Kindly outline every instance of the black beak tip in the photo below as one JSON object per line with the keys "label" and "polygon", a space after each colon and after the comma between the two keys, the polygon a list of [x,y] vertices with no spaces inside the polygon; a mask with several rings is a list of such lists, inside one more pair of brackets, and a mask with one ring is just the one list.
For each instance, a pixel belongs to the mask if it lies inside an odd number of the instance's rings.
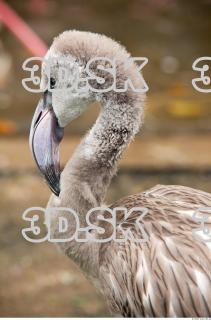
{"label": "black beak tip", "polygon": [[53,185],[49,184],[49,182],[45,177],[45,181],[50,188],[53,193],[58,197],[59,197],[60,193],[60,186],[59,182]]}
{"label": "black beak tip", "polygon": [[47,165],[43,171],[43,174],[45,181],[53,193],[58,197],[59,197],[60,191],[60,173],[57,169],[55,172],[55,169],[54,164],[50,164],[52,165]]}

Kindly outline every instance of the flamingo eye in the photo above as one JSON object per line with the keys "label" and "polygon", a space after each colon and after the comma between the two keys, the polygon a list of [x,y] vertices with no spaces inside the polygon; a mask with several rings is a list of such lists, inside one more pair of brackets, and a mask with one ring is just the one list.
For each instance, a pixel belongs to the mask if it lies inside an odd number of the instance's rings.
{"label": "flamingo eye", "polygon": [[51,77],[50,80],[50,89],[54,89],[56,84],[56,82],[55,78]]}

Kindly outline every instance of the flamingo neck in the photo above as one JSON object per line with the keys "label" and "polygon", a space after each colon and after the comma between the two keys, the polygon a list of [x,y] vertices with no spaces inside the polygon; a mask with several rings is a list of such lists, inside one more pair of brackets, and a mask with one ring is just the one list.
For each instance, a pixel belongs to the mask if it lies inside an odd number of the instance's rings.
{"label": "flamingo neck", "polygon": [[[132,103],[132,100],[120,104],[116,101],[108,100],[103,103],[101,111],[97,120],[91,130],[87,133],[66,165],[61,175],[61,191],[58,204],[56,206],[71,208],[77,213],[80,221],[80,227],[86,227],[86,214],[90,209],[101,206],[111,179],[116,170],[116,164],[122,153],[138,130],[141,122],[141,117],[142,109],[140,104]],[[78,263],[83,270],[96,276],[98,268],[98,253],[99,243],[91,242],[82,242],[70,241],[72,242],[62,243],[60,245],[65,253]],[[73,225],[72,216],[70,216],[69,226]],[[55,205],[55,201],[49,202],[51,206]]]}

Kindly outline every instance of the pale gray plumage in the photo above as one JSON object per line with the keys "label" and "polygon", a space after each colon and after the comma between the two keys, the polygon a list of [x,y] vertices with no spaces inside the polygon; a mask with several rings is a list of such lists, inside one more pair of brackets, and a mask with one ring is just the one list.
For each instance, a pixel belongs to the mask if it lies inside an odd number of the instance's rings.
{"label": "pale gray plumage", "polygon": [[[194,238],[192,230],[198,227],[198,223],[192,219],[193,211],[203,206],[211,206],[211,194],[181,186],[157,186],[152,189],[142,193],[121,199],[111,206],[131,208],[135,206],[147,207],[149,211],[144,220],[144,228],[149,237],[147,242],[139,244],[129,240],[124,243],[110,242],[102,244],[93,242],[79,242],[75,241],[60,243],[60,247],[69,257],[75,261],[107,299],[108,304],[113,315],[118,316],[170,317],[175,316],[211,316],[211,243],[201,241]],[[95,100],[100,101],[102,108],[98,118],[92,129],[88,132],[66,165],[61,175],[60,183],[61,191],[59,197],[52,195],[47,207],[66,207],[71,208],[78,212],[81,226],[86,226],[85,215],[89,209],[102,205],[110,181],[116,170],[116,164],[122,153],[138,131],[143,118],[144,94],[129,91],[125,93],[110,92],[102,94],[94,94],[90,92],[84,96],[53,93],[52,98],[53,108],[59,122],[60,126],[64,126],[81,113],[89,102]],[[102,35],[76,31],[67,31],[55,39],[48,53],[48,57],[54,56],[58,63],[62,57],[72,59],[82,70],[89,59],[99,56],[119,59],[125,59],[130,56],[123,47],[116,42]],[[120,63],[118,69],[118,81],[119,85],[129,75],[135,83],[140,85],[139,80],[134,71],[134,64],[126,72]],[[56,210],[50,216],[52,233],[57,233],[54,221],[63,212]],[[123,228],[135,221],[136,215],[124,222],[120,213],[119,222]],[[67,232],[72,233],[75,227],[74,221],[69,221],[73,228]],[[43,82],[45,82],[45,65],[43,67]],[[119,225],[116,233],[121,233]]]}

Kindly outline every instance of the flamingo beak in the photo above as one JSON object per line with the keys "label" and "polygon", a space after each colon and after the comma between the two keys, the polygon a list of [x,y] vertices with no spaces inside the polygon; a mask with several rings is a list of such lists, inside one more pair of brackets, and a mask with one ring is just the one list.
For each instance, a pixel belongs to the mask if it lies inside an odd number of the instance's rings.
{"label": "flamingo beak", "polygon": [[58,197],[60,193],[60,172],[59,149],[59,145],[63,137],[64,129],[60,127],[52,106],[52,100],[50,92],[45,92],[43,98],[39,102],[34,114],[31,125],[29,142],[32,154],[35,161],[40,171],[44,177],[52,192]]}

